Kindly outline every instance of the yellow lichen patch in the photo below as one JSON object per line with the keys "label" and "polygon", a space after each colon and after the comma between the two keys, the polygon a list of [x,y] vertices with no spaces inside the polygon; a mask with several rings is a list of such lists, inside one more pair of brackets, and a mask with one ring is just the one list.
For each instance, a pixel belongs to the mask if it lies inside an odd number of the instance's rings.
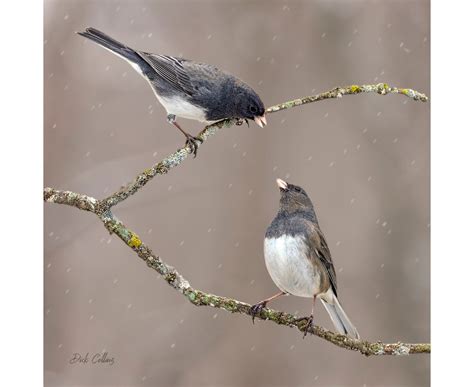
{"label": "yellow lichen patch", "polygon": [[350,91],[353,93],[357,93],[361,92],[361,90],[360,86],[354,85],[353,85],[350,87]]}
{"label": "yellow lichen patch", "polygon": [[127,243],[130,247],[137,248],[141,246],[142,242],[139,237],[135,233],[131,233],[131,236],[128,242]]}
{"label": "yellow lichen patch", "polygon": [[149,169],[145,169],[144,172],[145,175],[152,175],[153,171],[151,168],[147,168]]}

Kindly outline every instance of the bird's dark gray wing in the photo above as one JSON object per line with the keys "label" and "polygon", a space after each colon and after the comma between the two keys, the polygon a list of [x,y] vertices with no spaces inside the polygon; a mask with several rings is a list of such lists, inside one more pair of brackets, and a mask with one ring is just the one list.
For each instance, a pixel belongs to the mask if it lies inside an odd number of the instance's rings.
{"label": "bird's dark gray wing", "polygon": [[164,55],[153,54],[142,52],[137,52],[156,72],[162,80],[166,82],[168,86],[176,91],[184,93],[191,96],[195,93],[195,89],[186,69],[183,65],[187,60]]}
{"label": "bird's dark gray wing", "polygon": [[310,253],[314,254],[314,258],[319,259],[322,264],[328,275],[330,284],[337,298],[337,283],[335,269],[332,260],[331,254],[323,233],[319,228],[319,226],[313,222],[305,220],[307,224],[308,236],[308,245]]}

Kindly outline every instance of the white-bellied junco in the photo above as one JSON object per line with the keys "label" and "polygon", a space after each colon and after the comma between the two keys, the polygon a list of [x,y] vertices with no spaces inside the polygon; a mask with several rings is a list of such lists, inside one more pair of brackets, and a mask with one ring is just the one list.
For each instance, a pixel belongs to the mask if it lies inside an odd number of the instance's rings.
{"label": "white-bellied junco", "polygon": [[302,188],[277,179],[277,184],[281,192],[279,211],[266,232],[264,243],[264,252],[266,267],[272,279],[281,292],[252,306],[251,310],[254,317],[270,301],[282,295],[288,294],[303,297],[313,298],[312,311],[306,327],[305,335],[313,320],[315,302],[318,297],[328,312],[337,332],[359,339],[358,331],[348,318],[337,298],[337,288],[336,275],[330,252],[324,236],[320,229],[317,217],[311,200]]}
{"label": "white-bellied junco", "polygon": [[94,28],[88,28],[83,32],[77,33],[89,39],[129,62],[132,67],[147,80],[159,101],[166,108],[168,122],[176,126],[186,136],[186,144],[190,146],[195,156],[197,149],[196,143],[199,139],[185,132],[176,121],[176,116],[199,121],[208,124],[224,119],[233,118],[244,120],[252,119],[261,127],[266,126],[265,108],[260,98],[252,88],[231,74],[226,73],[211,65],[200,63],[185,59],[149,53],[132,49]]}

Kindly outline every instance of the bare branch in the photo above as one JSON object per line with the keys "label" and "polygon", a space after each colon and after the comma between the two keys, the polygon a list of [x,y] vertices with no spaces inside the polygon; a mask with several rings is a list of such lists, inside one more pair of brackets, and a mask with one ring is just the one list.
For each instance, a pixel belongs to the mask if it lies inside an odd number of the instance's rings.
{"label": "bare branch", "polygon": [[[142,172],[130,183],[115,193],[102,200],[69,191],[63,191],[50,188],[44,188],[44,202],[68,205],[97,215],[110,233],[114,233],[142,259],[152,268],[158,272],[168,284],[183,295],[193,304],[197,306],[207,306],[225,310],[232,313],[251,315],[250,310],[251,305],[234,299],[206,293],[200,290],[192,288],[189,282],[173,267],[167,264],[147,246],[142,241],[138,235],[124,225],[111,211],[111,207],[123,201],[135,193],[156,175],[166,174],[172,168],[179,165],[191,152],[191,148],[187,146],[180,149],[152,167]],[[336,345],[342,348],[357,351],[366,356],[385,355],[404,355],[422,353],[430,353],[432,346],[428,343],[413,344],[407,343],[392,343],[372,342],[354,339],[333,332],[318,326],[312,326],[308,332]],[[323,93],[298,99],[273,106],[267,109],[268,114],[309,103],[332,98],[340,98],[345,95],[373,92],[383,95],[390,93],[402,94],[416,101],[426,102],[428,99],[425,95],[410,89],[400,89],[380,83],[375,85],[370,85],[339,87]],[[261,320],[266,320],[289,327],[295,327],[303,332],[307,323],[304,319],[300,320],[294,315],[270,309],[264,308],[255,317]],[[238,122],[236,119],[228,119],[208,126],[197,136],[204,142],[224,126],[228,127]]]}
{"label": "bare branch", "polygon": [[[193,288],[187,280],[173,267],[167,264],[147,246],[143,243],[141,239],[136,233],[129,229],[119,220],[113,214],[110,210],[102,211],[99,206],[94,210],[89,209],[98,201],[96,199],[67,191],[60,191],[45,187],[44,192],[45,201],[60,204],[66,204],[87,211],[94,212],[102,221],[110,233],[114,233],[142,259],[149,267],[154,269],[170,286],[186,297],[188,301],[197,306],[206,306],[221,309],[233,313],[245,314],[251,316],[250,309],[251,305],[234,299],[207,293]],[[319,337],[339,347],[350,350],[357,351],[366,356],[391,355],[405,355],[423,353],[430,353],[432,346],[428,343],[413,344],[400,342],[394,343],[370,342],[369,341],[353,339],[343,335],[335,333],[319,326],[311,326],[308,333]],[[277,324],[289,327],[295,327],[303,333],[307,323],[304,319],[300,320],[294,315],[270,309],[264,308],[254,318],[271,321]],[[85,198],[84,201],[76,200],[77,197]]]}
{"label": "bare branch", "polygon": [[[391,93],[402,94],[416,101],[426,102],[428,98],[427,96],[414,90],[392,87],[384,83],[370,85],[354,85],[343,87],[337,87],[329,91],[306,97],[297,99],[283,103],[267,108],[266,113],[271,114],[286,109],[318,101],[335,98],[340,98],[345,95],[352,95],[371,92],[383,95]],[[178,150],[150,168],[145,170],[136,177],[134,181],[128,184],[102,201],[100,205],[106,210],[126,199],[135,193],[157,175],[163,175],[169,172],[170,169],[179,165],[192,151],[188,145]],[[222,128],[234,125],[238,121],[235,119],[227,119],[208,126],[203,129],[197,137],[203,142],[196,145],[199,147],[210,137],[216,133]]]}

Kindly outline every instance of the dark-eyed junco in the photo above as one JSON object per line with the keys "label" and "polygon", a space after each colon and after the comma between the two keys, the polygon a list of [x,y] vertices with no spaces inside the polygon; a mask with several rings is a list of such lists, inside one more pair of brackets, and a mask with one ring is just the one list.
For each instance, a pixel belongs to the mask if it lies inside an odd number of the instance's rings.
{"label": "dark-eyed junco", "polygon": [[302,188],[277,179],[277,183],[281,194],[279,211],[266,232],[264,244],[264,252],[266,267],[272,279],[281,292],[251,307],[251,311],[254,316],[270,301],[282,295],[288,294],[303,297],[313,298],[312,311],[306,327],[305,335],[313,320],[315,302],[318,297],[328,312],[337,332],[359,339],[359,335],[356,329],[347,316],[337,298],[337,290],[336,275],[330,252],[324,236],[320,228],[311,200]]}
{"label": "dark-eyed junco", "polygon": [[226,73],[211,65],[200,63],[185,59],[149,53],[132,49],[94,28],[88,28],[83,32],[77,33],[91,40],[127,61],[151,86],[157,98],[167,111],[168,122],[176,126],[186,137],[186,142],[196,155],[198,139],[185,132],[176,121],[176,116],[199,121],[208,124],[227,118],[248,119],[254,120],[261,127],[266,126],[265,108],[260,98],[252,88],[231,74]]}

